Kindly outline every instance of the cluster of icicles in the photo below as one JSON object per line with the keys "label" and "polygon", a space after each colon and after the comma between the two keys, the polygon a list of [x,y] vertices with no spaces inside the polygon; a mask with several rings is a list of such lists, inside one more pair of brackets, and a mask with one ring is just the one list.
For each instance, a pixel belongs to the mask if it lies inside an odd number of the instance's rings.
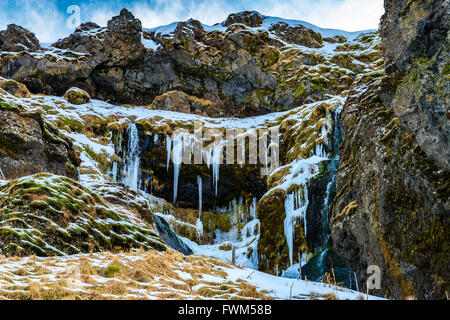
{"label": "cluster of icicles", "polygon": [[[302,184],[299,188],[293,191],[287,195],[284,202],[286,215],[284,223],[284,231],[289,251],[290,264],[294,264],[293,257],[294,229],[298,220],[303,220],[304,226],[305,238],[307,233],[306,214],[308,203],[308,191],[306,185]],[[173,193],[173,203],[176,203],[178,195],[178,185],[181,167],[186,150],[190,151],[189,155],[193,155],[196,141],[194,135],[187,132],[181,132],[179,133],[174,133],[172,137],[166,135],[167,165],[167,170],[169,170],[170,161],[172,161],[174,170]],[[128,137],[128,148],[125,163],[125,173],[120,181],[134,190],[139,190],[139,174],[140,152],[138,131],[135,124],[131,123],[127,131]],[[220,173],[220,166],[223,161],[223,153],[227,142],[226,140],[218,139],[201,150],[202,161],[211,169],[216,196],[217,196]],[[199,195],[199,218],[196,226],[200,234],[204,233],[201,221],[202,207],[202,178],[198,175],[197,180]],[[324,149],[324,144],[318,144],[314,151],[314,156],[325,159],[327,158],[327,153]],[[251,208],[251,216],[256,222],[256,197]],[[113,177],[117,179],[117,163],[113,163]],[[322,127],[322,135],[329,135],[326,127],[330,128],[330,126]],[[314,174],[311,172],[305,174],[305,177],[311,178]],[[336,121],[340,111],[337,111],[334,120]],[[266,167],[268,162],[266,159]]]}
{"label": "cluster of icicles", "polygon": [[[300,186],[287,195],[284,202],[285,209],[284,232],[289,252],[290,265],[294,264],[293,250],[294,244],[294,237],[295,233],[294,229],[297,221],[302,220],[304,225],[304,233],[305,239],[307,234],[307,221],[306,214],[309,203],[308,196],[308,188],[305,186],[307,181],[316,175],[316,168],[312,169],[309,165],[304,166],[302,162],[308,162],[308,159],[298,161],[297,166],[302,168],[301,173],[297,173],[304,177],[304,182],[298,185]],[[329,142],[328,135],[328,128],[337,127],[331,120],[331,118],[327,118],[327,126],[323,126],[322,129],[321,135],[327,137],[326,145],[331,145],[331,143],[337,139],[336,134],[337,136],[336,128],[333,132],[333,140]],[[323,144],[320,143],[315,146],[313,157],[317,157],[317,159],[328,160],[328,155]],[[330,193],[329,191],[333,183],[335,183],[335,179],[331,179],[327,187],[326,197],[323,204],[328,207]],[[334,123],[339,123],[339,119],[341,107],[338,107],[335,113]],[[303,263],[300,260],[299,263]]]}
{"label": "cluster of icicles", "polygon": [[[166,137],[167,157],[167,171],[171,160],[173,163],[174,170],[173,193],[173,203],[176,203],[178,194],[178,183],[181,166],[186,148],[190,149],[190,154],[194,153],[195,140],[194,135],[185,132],[175,133],[172,137],[168,136]],[[225,141],[219,141],[219,142],[211,143],[209,147],[201,150],[202,157],[206,162],[208,168],[212,167],[213,181],[216,195],[217,197],[218,190],[220,166],[222,162],[223,152],[225,145]],[[198,177],[199,181],[198,182],[200,187],[201,181],[201,177]]]}

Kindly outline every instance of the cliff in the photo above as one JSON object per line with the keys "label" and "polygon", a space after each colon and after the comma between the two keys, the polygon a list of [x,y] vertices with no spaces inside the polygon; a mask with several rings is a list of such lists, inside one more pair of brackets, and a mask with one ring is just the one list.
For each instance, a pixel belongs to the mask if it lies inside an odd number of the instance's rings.
{"label": "cliff", "polygon": [[335,250],[350,262],[350,267],[356,271],[363,287],[368,276],[366,270],[369,265],[378,265],[382,271],[382,287],[378,294],[397,298],[444,299],[449,289],[449,236],[448,227],[450,210],[449,191],[449,139],[450,134],[449,111],[449,7],[447,1],[385,1],[385,13],[379,26],[383,50],[386,57],[386,73],[368,77],[361,77],[353,85],[342,113],[341,119],[344,133],[344,141],[341,147],[341,161],[337,175],[337,194],[332,207],[332,218],[330,224]]}

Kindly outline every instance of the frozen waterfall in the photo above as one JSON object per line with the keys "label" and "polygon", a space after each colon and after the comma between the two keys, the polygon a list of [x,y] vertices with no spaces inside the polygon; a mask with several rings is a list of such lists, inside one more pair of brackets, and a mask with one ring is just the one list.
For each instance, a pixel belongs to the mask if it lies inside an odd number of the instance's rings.
{"label": "frozen waterfall", "polygon": [[137,127],[136,127],[135,123],[131,123],[127,129],[128,141],[128,148],[125,161],[125,173],[123,176],[122,182],[131,189],[137,191],[139,186],[139,177],[140,155],[139,136]]}

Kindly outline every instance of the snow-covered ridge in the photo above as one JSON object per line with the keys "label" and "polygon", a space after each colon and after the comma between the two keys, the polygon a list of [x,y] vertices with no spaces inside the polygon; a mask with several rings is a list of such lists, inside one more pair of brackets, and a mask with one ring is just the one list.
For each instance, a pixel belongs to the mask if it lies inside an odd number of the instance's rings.
{"label": "snow-covered ridge", "polygon": [[[291,27],[303,26],[321,34],[323,38],[327,38],[337,36],[343,36],[352,41],[362,34],[375,32],[378,30],[372,29],[351,32],[337,29],[323,28],[317,26],[307,22],[299,20],[292,20],[269,16],[263,16],[263,21],[261,26],[252,28],[248,27],[250,29],[256,31],[265,31],[269,32],[269,29],[274,25],[278,23],[285,23]],[[144,28],[144,31],[151,32],[162,35],[171,35],[181,21],[177,21],[166,25],[150,28]],[[216,31],[223,32],[227,30],[223,23],[218,23],[214,25],[202,24],[203,28],[208,32]]]}

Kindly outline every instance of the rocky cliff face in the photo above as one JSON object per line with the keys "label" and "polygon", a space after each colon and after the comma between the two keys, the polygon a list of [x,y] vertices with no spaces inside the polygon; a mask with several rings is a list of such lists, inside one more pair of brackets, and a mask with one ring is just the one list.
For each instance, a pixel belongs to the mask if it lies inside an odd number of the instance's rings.
{"label": "rocky cliff face", "polygon": [[289,109],[300,104],[323,100],[325,94],[339,94],[348,89],[358,73],[367,68],[376,67],[380,62],[377,52],[375,34],[363,34],[353,43],[357,35],[353,34],[322,37],[319,29],[313,26],[291,25],[280,19],[265,17],[254,11],[231,15],[224,23],[210,27],[193,20],[177,23],[165,28],[143,29],[139,20],[135,19],[129,11],[123,9],[120,15],[111,19],[105,29],[91,23],[83,24],[70,36],[37,53],[26,52],[3,54],[0,63],[0,74],[24,83],[32,92],[61,95],[72,86],[83,88],[93,97],[114,102],[149,105],[164,98],[160,96],[173,89],[182,92],[195,103],[196,98],[204,100],[205,109],[202,113],[214,116],[243,116]]}
{"label": "rocky cliff face", "polygon": [[382,19],[380,29],[386,61],[386,74],[377,74],[361,77],[352,87],[342,114],[344,140],[341,150],[341,162],[337,177],[337,195],[332,207],[332,219],[330,225],[335,249],[350,263],[350,267],[357,271],[360,284],[365,289],[366,271],[368,265],[378,265],[382,271],[382,286],[378,294],[400,298],[437,299],[444,298],[449,289],[449,238],[448,227],[450,211],[449,190],[449,143],[450,129],[448,104],[449,80],[449,6],[448,1],[386,1],[385,6],[386,12]]}

